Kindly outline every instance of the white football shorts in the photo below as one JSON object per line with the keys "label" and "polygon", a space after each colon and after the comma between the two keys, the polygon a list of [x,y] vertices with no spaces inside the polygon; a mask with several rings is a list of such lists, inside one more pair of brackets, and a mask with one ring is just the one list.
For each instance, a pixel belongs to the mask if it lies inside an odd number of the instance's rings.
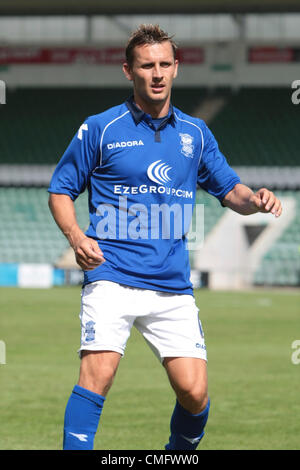
{"label": "white football shorts", "polygon": [[119,352],[123,357],[132,326],[135,326],[145,339],[158,358],[162,362],[165,357],[194,357],[207,360],[205,340],[194,297],[190,295],[176,294],[127,286],[109,281],[97,281],[84,286],[82,290],[80,318],[81,324],[81,345],[78,352],[80,357],[83,350],[102,351],[106,350]]}

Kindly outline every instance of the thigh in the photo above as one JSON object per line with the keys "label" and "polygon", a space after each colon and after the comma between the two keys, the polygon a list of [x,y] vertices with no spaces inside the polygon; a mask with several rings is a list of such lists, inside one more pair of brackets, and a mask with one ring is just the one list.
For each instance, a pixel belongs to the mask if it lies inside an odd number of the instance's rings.
{"label": "thigh", "polygon": [[108,281],[97,281],[84,287],[82,294],[80,318],[81,324],[81,342],[79,352],[80,358],[82,355],[82,351],[115,351],[123,356],[127,341],[130,335],[131,328],[134,320],[134,314],[129,290],[118,284]]}
{"label": "thigh", "polygon": [[82,387],[104,396],[106,396],[112,384],[122,355],[114,351],[83,351],[80,366],[80,372],[78,384]]}
{"label": "thigh", "polygon": [[[152,311],[148,315],[136,318],[134,325],[141,332],[162,363],[165,357],[175,357],[198,358],[206,361],[207,357],[203,330],[199,317],[199,312],[193,296],[189,295],[176,295],[158,292],[153,292],[151,302]],[[151,299],[147,299],[149,304]]]}

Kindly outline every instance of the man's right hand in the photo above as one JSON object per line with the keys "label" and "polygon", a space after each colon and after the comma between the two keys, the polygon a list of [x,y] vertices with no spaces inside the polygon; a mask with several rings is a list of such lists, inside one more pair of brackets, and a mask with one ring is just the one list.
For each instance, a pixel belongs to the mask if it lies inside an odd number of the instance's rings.
{"label": "man's right hand", "polygon": [[73,248],[78,265],[84,270],[92,270],[101,265],[105,260],[102,252],[96,240],[87,237],[77,224],[75,209],[73,201],[69,195],[51,193],[49,197],[49,207],[56,222],[59,227],[68,240],[71,247]]}
{"label": "man's right hand", "polygon": [[92,270],[104,263],[105,259],[101,250],[96,240],[92,239],[93,238],[83,237],[77,244],[73,245],[73,247],[77,263],[84,270]]}

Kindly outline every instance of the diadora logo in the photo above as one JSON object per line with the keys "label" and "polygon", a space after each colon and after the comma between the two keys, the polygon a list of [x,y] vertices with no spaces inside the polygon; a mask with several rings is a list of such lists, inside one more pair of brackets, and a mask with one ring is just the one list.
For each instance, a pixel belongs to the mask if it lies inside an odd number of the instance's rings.
{"label": "diadora logo", "polygon": [[151,181],[153,181],[159,184],[165,184],[172,180],[171,179],[168,175],[168,174],[172,167],[163,162],[160,161],[162,160],[157,160],[148,167],[147,171],[147,175]]}
{"label": "diadora logo", "polygon": [[107,149],[122,148],[128,147],[143,146],[144,144],[142,140],[136,140],[132,141],[127,141],[115,142],[107,144]]}
{"label": "diadora logo", "polygon": [[88,440],[88,435],[84,434],[79,434],[71,432],[69,432],[69,434],[75,437],[80,441],[83,442],[87,442]]}
{"label": "diadora logo", "polygon": [[181,153],[187,157],[193,158],[194,149],[193,140],[194,140],[193,137],[188,134],[184,133],[186,134],[179,133],[181,141],[180,142],[182,147],[181,149]]}

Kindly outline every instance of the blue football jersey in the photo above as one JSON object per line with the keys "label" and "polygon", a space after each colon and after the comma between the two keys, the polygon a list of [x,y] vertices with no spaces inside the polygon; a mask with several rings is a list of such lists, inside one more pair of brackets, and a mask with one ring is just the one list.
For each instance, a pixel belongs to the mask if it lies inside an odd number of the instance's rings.
{"label": "blue football jersey", "polygon": [[216,139],[203,121],[185,114],[171,105],[168,116],[156,121],[138,108],[131,98],[122,104],[87,118],[76,133],[54,171],[48,191],[52,193],[67,194],[74,200],[87,188],[89,195],[89,210],[90,224],[86,232],[87,236],[97,240],[106,260],[102,265],[91,271],[84,272],[84,284],[100,280],[108,280],[126,285],[181,294],[193,294],[187,245],[187,232],[190,226],[196,191],[198,185],[222,202],[223,198],[240,180],[220,151]]}

